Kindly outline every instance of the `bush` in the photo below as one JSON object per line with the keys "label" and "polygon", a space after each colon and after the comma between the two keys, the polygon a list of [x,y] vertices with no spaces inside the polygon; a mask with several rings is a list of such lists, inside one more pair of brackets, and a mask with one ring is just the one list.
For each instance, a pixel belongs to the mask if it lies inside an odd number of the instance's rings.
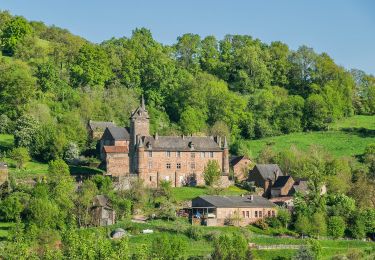
{"label": "bush", "polygon": [[334,238],[338,238],[343,237],[345,230],[346,226],[345,222],[343,218],[338,216],[332,216],[334,217],[330,217],[328,223],[328,234]]}
{"label": "bush", "polygon": [[253,223],[253,225],[263,230],[269,229],[268,228],[268,224],[264,219],[261,219],[257,220],[257,221]]}
{"label": "bush", "polygon": [[29,161],[30,161],[31,157],[30,157],[28,149],[27,149],[24,147],[17,147],[19,148],[15,148],[11,151],[10,156],[12,159],[16,161],[16,167],[19,169],[21,169],[25,166],[23,165]]}
{"label": "bush", "polygon": [[196,226],[191,226],[185,231],[187,232],[185,232],[188,237],[195,240],[200,240],[203,236],[203,232],[201,228]]}
{"label": "bush", "polygon": [[274,228],[278,228],[282,227],[282,223],[280,221],[277,217],[271,217],[266,219],[266,223],[271,227]]}

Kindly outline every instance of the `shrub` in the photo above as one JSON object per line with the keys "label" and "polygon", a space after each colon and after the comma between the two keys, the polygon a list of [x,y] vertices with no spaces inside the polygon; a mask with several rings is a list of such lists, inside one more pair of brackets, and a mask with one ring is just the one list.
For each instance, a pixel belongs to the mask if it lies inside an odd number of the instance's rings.
{"label": "shrub", "polygon": [[253,225],[263,230],[269,229],[268,228],[268,224],[264,219],[261,219],[257,220],[257,221],[253,223]]}
{"label": "shrub", "polygon": [[17,147],[19,148],[15,148],[11,151],[10,156],[12,159],[16,161],[16,167],[19,169],[21,169],[25,166],[23,165],[29,161],[30,161],[31,157],[30,157],[28,149],[27,149],[24,147]]}
{"label": "shrub", "polygon": [[266,223],[271,227],[274,228],[278,228],[282,227],[282,223],[280,221],[277,217],[271,217],[266,219]]}
{"label": "shrub", "polygon": [[197,226],[190,226],[186,231],[186,235],[190,238],[195,240],[199,240],[203,237],[203,233],[201,228]]}
{"label": "shrub", "polygon": [[328,222],[328,234],[334,238],[339,238],[343,236],[345,231],[346,226],[345,222],[343,218],[338,216],[334,216],[330,218]]}

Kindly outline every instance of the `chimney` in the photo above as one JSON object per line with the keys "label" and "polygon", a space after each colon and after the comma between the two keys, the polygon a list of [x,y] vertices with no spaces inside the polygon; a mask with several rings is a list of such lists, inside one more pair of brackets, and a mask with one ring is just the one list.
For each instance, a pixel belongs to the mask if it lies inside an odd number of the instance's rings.
{"label": "chimney", "polygon": [[158,140],[158,136],[159,138],[157,131],[154,136],[154,139],[157,140]]}
{"label": "chimney", "polygon": [[252,195],[250,195],[249,200],[252,201],[254,200],[254,196]]}
{"label": "chimney", "polygon": [[185,139],[185,135],[183,133],[182,137],[183,141]]}
{"label": "chimney", "polygon": [[278,170],[276,170],[274,171],[275,181],[276,181],[279,175],[279,174]]}

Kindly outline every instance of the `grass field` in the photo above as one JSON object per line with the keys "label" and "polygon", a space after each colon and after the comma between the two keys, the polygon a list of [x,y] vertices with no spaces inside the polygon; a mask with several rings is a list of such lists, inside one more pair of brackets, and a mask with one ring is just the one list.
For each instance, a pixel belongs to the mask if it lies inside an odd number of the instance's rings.
{"label": "grass field", "polygon": [[243,141],[253,157],[257,157],[260,151],[267,145],[271,145],[275,151],[278,151],[289,148],[293,145],[305,151],[311,145],[317,145],[322,147],[333,155],[338,157],[345,156],[354,156],[362,154],[366,146],[370,143],[375,143],[375,116],[355,116],[335,123],[329,127],[333,130],[318,132],[305,132],[295,133],[273,137],[265,138],[257,140],[253,140]]}

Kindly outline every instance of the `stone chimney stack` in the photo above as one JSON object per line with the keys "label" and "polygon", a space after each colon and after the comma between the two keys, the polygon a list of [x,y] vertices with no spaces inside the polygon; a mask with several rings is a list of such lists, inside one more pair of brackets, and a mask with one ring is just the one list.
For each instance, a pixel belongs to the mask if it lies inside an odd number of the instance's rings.
{"label": "stone chimney stack", "polygon": [[224,144],[222,150],[223,148],[223,174],[227,176],[229,176],[229,151],[226,137],[224,137]]}

